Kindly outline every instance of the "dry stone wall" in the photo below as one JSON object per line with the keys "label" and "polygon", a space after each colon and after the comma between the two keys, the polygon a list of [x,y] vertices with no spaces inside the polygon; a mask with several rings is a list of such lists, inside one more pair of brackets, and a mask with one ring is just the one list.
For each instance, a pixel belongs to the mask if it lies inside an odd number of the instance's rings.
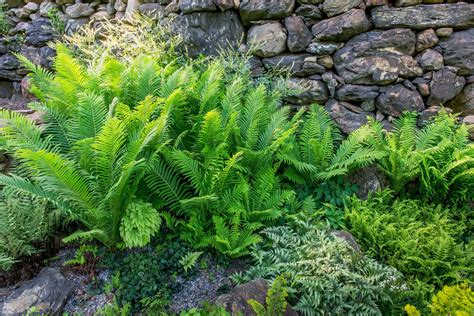
{"label": "dry stone wall", "polygon": [[[474,4],[452,0],[183,0],[161,0],[144,2],[133,0],[86,1],[72,0],[31,1],[8,0],[9,17],[15,24],[15,28],[6,36],[0,37],[0,97],[11,97],[21,90],[21,81],[24,74],[10,51],[20,51],[39,64],[48,66],[49,58],[55,53],[45,44],[55,36],[47,17],[50,8],[57,8],[68,32],[73,32],[85,23],[130,16],[135,9],[155,17],[157,12],[167,16],[175,15],[174,29],[182,34],[191,55],[215,54],[222,48],[248,50],[250,46],[254,55],[251,60],[255,76],[273,68],[286,68],[291,70],[290,86],[306,89],[299,95],[288,98],[287,102],[297,105],[303,105],[317,102],[324,105],[344,132],[349,133],[366,122],[368,116],[374,117],[390,129],[392,120],[406,110],[421,112],[420,125],[445,106],[460,114],[465,122],[474,126]],[[23,34],[22,41],[14,40],[18,34]]]}

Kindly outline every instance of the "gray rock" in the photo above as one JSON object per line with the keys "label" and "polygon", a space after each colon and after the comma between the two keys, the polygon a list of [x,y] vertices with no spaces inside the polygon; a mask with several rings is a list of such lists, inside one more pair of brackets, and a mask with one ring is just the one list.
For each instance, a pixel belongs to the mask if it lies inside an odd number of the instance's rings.
{"label": "gray rock", "polygon": [[334,64],[333,59],[330,55],[326,55],[324,56],[318,57],[317,62],[319,64],[325,67],[326,68],[330,69],[332,68]]}
{"label": "gray rock", "polygon": [[262,61],[266,69],[277,69],[285,71],[289,71],[292,75],[297,76],[303,76],[312,74],[314,73],[309,73],[304,70],[303,67],[305,63],[305,58],[309,57],[309,54],[283,54],[268,58],[263,58]]}
{"label": "gray rock", "polygon": [[453,32],[453,28],[440,28],[436,30],[436,35],[440,37],[450,37]]}
{"label": "gray rock", "polygon": [[321,21],[312,26],[312,31],[316,40],[323,41],[335,41],[340,42],[345,41],[356,35],[367,31],[370,29],[371,25],[366,15],[364,10],[353,9],[343,14]]}
{"label": "gray rock", "polygon": [[285,100],[291,103],[298,104],[325,103],[328,99],[328,90],[326,86],[323,81],[304,78],[289,78],[288,81],[288,88],[295,90],[295,95],[286,97]]}
{"label": "gray rock", "polygon": [[71,19],[69,19],[66,24],[65,29],[66,34],[71,35],[76,32],[83,26],[88,24],[89,22],[89,18],[85,17],[87,18]]}
{"label": "gray rock", "polygon": [[313,36],[310,30],[306,26],[302,18],[297,16],[290,16],[285,18],[285,26],[287,30],[288,34],[287,44],[290,51],[293,52],[300,52],[305,50],[311,42]]}
{"label": "gray rock", "polygon": [[349,11],[351,9],[358,7],[363,1],[361,0],[325,0],[322,7],[323,10],[329,18],[330,17]]}
{"label": "gray rock", "polygon": [[[234,315],[256,315],[248,302],[251,299],[258,301],[264,306],[266,306],[266,300],[268,288],[267,281],[259,278],[248,283],[240,285],[234,288],[230,293],[219,296],[216,300],[216,305],[225,307],[226,311]],[[297,314],[288,303],[286,309],[284,316],[297,316]]]}
{"label": "gray rock", "polygon": [[450,27],[458,29],[469,28],[474,26],[474,5],[465,3],[453,3],[451,4],[441,4],[421,5],[398,8],[383,6],[372,9],[371,14],[373,23],[376,28],[388,29],[401,27],[421,30],[429,28]]}
{"label": "gray rock", "polygon": [[0,79],[6,79],[12,81],[17,81],[21,80],[22,76],[21,75],[17,73],[17,69],[21,66],[19,62],[15,56],[9,53],[0,56]]}
{"label": "gray rock", "polygon": [[214,2],[217,7],[218,8],[223,11],[230,9],[238,9],[238,8],[240,4],[240,0],[214,0]]}
{"label": "gray rock", "polygon": [[[161,4],[157,3],[144,3],[139,6],[138,11],[143,14],[149,17],[153,18],[157,18],[162,15],[164,15],[165,9]],[[94,19],[95,15],[101,12],[98,12],[91,16],[91,19]]]}
{"label": "gray rock", "polygon": [[217,10],[217,8],[214,2],[214,0],[180,0],[179,3],[180,10],[184,13],[189,13],[201,11],[213,11]]}
{"label": "gray rock", "polygon": [[444,64],[443,60],[443,56],[439,53],[431,49],[427,49],[420,54],[415,57],[417,61],[425,71],[427,71],[438,70],[442,68]]}
{"label": "gray rock", "polygon": [[419,112],[425,109],[424,103],[422,98],[419,92],[409,89],[402,84],[397,84],[392,86],[387,87],[385,91],[382,92],[376,100],[376,108],[384,114],[389,115],[393,117],[399,117],[405,111],[414,111]]}
{"label": "gray rock", "polygon": [[174,31],[181,34],[187,50],[190,56],[195,57],[200,54],[211,55],[217,55],[221,49],[237,49],[244,35],[244,29],[236,12],[228,10],[223,12],[199,12],[178,16],[173,22],[173,27]]}
{"label": "gray rock", "polygon": [[94,13],[94,9],[93,8],[90,4],[86,3],[76,3],[76,4],[66,7],[65,13],[71,18],[75,18],[74,19],[82,17],[87,17],[93,14]]}
{"label": "gray rock", "polygon": [[[439,112],[443,109],[443,107],[437,106],[433,106],[429,107],[423,111],[422,111],[418,117],[417,124],[419,127],[423,127],[435,117],[437,116]],[[450,109],[446,108],[445,109],[450,111],[448,112],[452,112]]]}
{"label": "gray rock", "polygon": [[334,54],[334,61],[337,72],[347,83],[360,84],[387,84],[395,81],[398,77],[405,78],[409,78],[422,75],[423,71],[411,55],[414,53],[416,40],[415,35],[410,29],[394,29],[385,31],[373,31],[358,35],[350,40],[340,49]]}
{"label": "gray rock", "polygon": [[425,97],[429,96],[430,92],[430,88],[428,84],[424,83],[420,83],[422,84],[417,84],[417,88],[420,93],[423,97]]}
{"label": "gray rock", "polygon": [[474,115],[474,82],[465,86],[461,92],[452,100],[446,105],[456,113],[459,113],[464,116],[470,115]]}
{"label": "gray rock", "polygon": [[328,233],[333,236],[344,241],[345,242],[357,253],[361,253],[361,249],[354,236],[348,232],[339,230],[332,230]]}
{"label": "gray rock", "polygon": [[455,32],[449,37],[441,39],[439,45],[441,48],[443,53],[445,65],[455,66],[455,67],[459,68],[459,75],[467,76],[474,75],[474,28],[468,30],[459,32]]}
{"label": "gray rock", "polygon": [[330,72],[326,72],[321,76],[323,80],[327,87],[330,97],[333,98],[335,97],[336,88],[340,85],[339,84],[334,73],[329,71]]}
{"label": "gray rock", "polygon": [[258,77],[262,75],[265,71],[265,69],[262,62],[260,58],[256,56],[251,56],[249,59],[249,64],[251,71],[252,78],[253,77]]}
{"label": "gray rock", "polygon": [[26,35],[25,40],[25,44],[35,46],[43,46],[54,39],[55,39],[55,33],[53,29],[49,20],[44,18],[40,18],[32,22],[27,29],[25,35]]}
{"label": "gray rock", "polygon": [[298,16],[302,16],[304,19],[306,23],[313,24],[320,20],[324,18],[324,16],[318,6],[312,5],[302,4],[304,5],[301,5],[296,9],[295,14]]}
{"label": "gray rock", "polygon": [[[12,97],[15,91],[14,92],[13,84],[11,81],[5,80],[0,80],[0,98],[8,98],[8,99]],[[0,152],[0,163],[4,162],[5,158],[2,152]],[[2,169],[1,166],[0,169]]]}
{"label": "gray rock", "polygon": [[431,106],[434,105],[444,105],[448,101],[454,98],[458,94],[459,94],[465,85],[465,81],[464,77],[456,75],[457,74],[447,68],[443,68],[433,74],[430,86],[431,92],[430,96],[427,101],[427,105]]}
{"label": "gray rock", "polygon": [[343,46],[339,43],[330,43],[316,42],[312,42],[308,47],[306,51],[313,54],[318,55],[331,55],[339,48]]}
{"label": "gray rock", "polygon": [[293,11],[295,4],[295,0],[242,0],[240,7],[240,15],[242,20],[245,24],[251,21],[266,20],[278,20],[290,15]]}
{"label": "gray rock", "polygon": [[26,314],[31,308],[35,307],[37,312],[40,314],[60,315],[65,304],[66,300],[71,293],[73,288],[73,283],[62,276],[58,269],[49,268],[45,268],[33,279],[26,282],[19,287],[14,292],[0,307],[0,314],[5,315],[13,315]]}
{"label": "gray rock", "polygon": [[271,57],[280,54],[286,50],[286,46],[287,36],[282,25],[278,22],[270,22],[260,25],[256,25],[252,26],[248,32],[247,40],[249,46],[254,54],[260,57]]}
{"label": "gray rock", "polygon": [[379,94],[379,86],[370,86],[358,85],[346,84],[337,90],[336,96],[338,100],[345,101],[363,102],[363,101],[375,99]]}
{"label": "gray rock", "polygon": [[382,191],[389,186],[389,182],[385,174],[375,165],[359,169],[352,173],[349,177],[352,183],[356,184],[358,187],[357,196],[360,198],[365,199],[379,191]]}
{"label": "gray rock", "polygon": [[367,112],[363,112],[361,108],[358,112],[352,111],[355,107],[347,102],[331,99],[326,103],[325,107],[328,112],[332,118],[336,123],[343,133],[348,134],[356,130],[368,122],[367,116],[373,116],[373,113]]}
{"label": "gray rock", "polygon": [[311,56],[306,58],[304,63],[303,66],[304,75],[308,76],[322,74],[326,72],[326,70],[324,66],[320,64],[316,57],[315,56]]}
{"label": "gray rock", "polygon": [[417,35],[416,52],[420,52],[428,48],[430,48],[436,45],[439,41],[439,39],[433,29],[429,29],[418,33]]}

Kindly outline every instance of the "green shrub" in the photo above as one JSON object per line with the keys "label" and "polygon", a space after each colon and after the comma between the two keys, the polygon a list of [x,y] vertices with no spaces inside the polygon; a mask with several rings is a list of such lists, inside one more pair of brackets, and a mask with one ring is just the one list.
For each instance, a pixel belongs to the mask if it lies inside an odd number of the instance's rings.
{"label": "green shrub", "polygon": [[[472,315],[474,308],[474,293],[467,283],[467,281],[459,285],[449,286],[444,286],[437,294],[432,297],[432,301],[429,307],[431,315],[445,315],[468,316]],[[405,310],[409,316],[418,316],[422,314],[413,305],[406,305]]]}
{"label": "green shrub", "polygon": [[445,284],[454,284],[462,281],[474,273],[474,242],[464,243],[462,240],[467,230],[468,221],[457,221],[449,218],[453,211],[443,206],[427,204],[416,200],[406,200],[394,199],[392,192],[386,191],[364,202],[353,197],[346,211],[346,216],[350,230],[360,244],[364,252],[373,257],[394,267],[406,276],[410,285],[418,293],[418,300],[425,301],[430,297],[435,288],[439,289]]}
{"label": "green shrub", "polygon": [[65,24],[60,15],[58,9],[54,7],[47,12],[47,17],[48,17],[53,28],[58,34],[63,34],[65,31]]}
{"label": "green shrub", "polygon": [[369,128],[371,136],[366,139],[367,144],[372,151],[381,154],[382,158],[378,160],[378,164],[391,180],[391,188],[397,192],[404,193],[409,182],[416,180],[419,194],[435,201],[444,202],[449,199],[451,202],[460,203],[474,199],[474,144],[469,144],[467,126],[459,125],[454,117],[442,111],[435,119],[420,130],[416,126],[417,119],[415,113],[406,113],[400,118],[395,121],[395,128],[393,132],[384,132],[381,123],[370,119]]}
{"label": "green shrub", "polygon": [[36,254],[42,251],[55,229],[57,222],[57,216],[48,206],[47,202],[43,199],[35,198],[25,194],[6,189],[1,189],[0,195],[0,270],[8,270],[18,259]]}
{"label": "green shrub", "polygon": [[313,226],[299,222],[296,229],[285,226],[265,229],[262,233],[265,237],[265,244],[254,248],[251,254],[254,260],[254,265],[243,275],[238,275],[233,278],[239,282],[246,282],[260,277],[271,279],[284,274],[288,281],[290,300],[298,311],[304,315],[327,314],[345,315],[350,314],[380,315],[383,309],[389,309],[392,303],[392,299],[402,287],[401,283],[401,275],[393,268],[381,265],[372,259],[356,253],[346,242],[332,236],[326,231],[317,229]]}

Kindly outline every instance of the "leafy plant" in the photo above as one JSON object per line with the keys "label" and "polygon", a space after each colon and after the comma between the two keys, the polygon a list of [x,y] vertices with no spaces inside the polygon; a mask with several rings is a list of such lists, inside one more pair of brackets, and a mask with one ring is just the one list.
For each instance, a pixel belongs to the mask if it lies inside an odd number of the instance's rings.
{"label": "leafy plant", "polygon": [[259,302],[255,300],[249,300],[248,302],[252,307],[257,316],[281,316],[285,314],[287,303],[286,298],[288,295],[286,288],[286,279],[282,276],[278,276],[273,282],[272,286],[268,291],[266,299],[266,307]]}
{"label": "leafy plant", "polygon": [[[225,308],[221,306],[217,306],[209,304],[208,302],[204,302],[204,306],[201,308],[194,308],[190,310],[186,311],[183,311],[178,315],[183,316],[230,316],[231,314],[225,310]],[[238,313],[234,313],[233,315],[240,316],[242,316]]]}
{"label": "leafy plant", "polygon": [[[444,286],[437,294],[432,297],[432,301],[429,307],[432,315],[446,315],[467,316],[471,315],[474,310],[474,293],[467,283],[465,282],[461,284],[452,286]],[[422,314],[413,305],[406,305],[405,310],[409,316],[418,316]]]}
{"label": "leafy plant", "polygon": [[371,259],[358,254],[344,241],[332,236],[326,231],[317,229],[306,223],[298,222],[295,228],[284,226],[264,229],[263,233],[266,243],[255,247],[251,254],[255,264],[244,274],[235,276],[234,281],[245,282],[261,277],[273,280],[276,276],[284,274],[288,281],[289,286],[290,302],[294,302],[294,307],[304,315],[325,314],[351,314],[380,315],[383,310],[389,310],[392,305],[392,300],[403,287],[401,283],[401,276],[395,269],[382,265]]}
{"label": "leafy plant", "polygon": [[113,304],[108,304],[103,307],[98,309],[94,314],[94,316],[126,316],[130,315],[131,309],[130,304],[125,304],[121,306],[117,303],[115,297],[112,303]]}
{"label": "leafy plant", "polygon": [[421,302],[426,301],[436,288],[440,289],[444,284],[450,285],[460,282],[474,273],[473,241],[465,243],[462,239],[467,229],[467,222],[449,218],[453,211],[443,206],[426,204],[417,200],[405,200],[395,199],[392,192],[386,191],[366,201],[353,198],[345,211],[349,229],[356,238],[365,253],[394,267],[406,276],[409,284],[417,293],[411,298]]}
{"label": "leafy plant", "polygon": [[455,202],[468,201],[473,198],[474,180],[474,146],[468,143],[468,133],[465,125],[459,125],[454,117],[442,111],[435,119],[420,130],[416,126],[416,114],[406,113],[394,122],[395,128],[393,132],[384,132],[381,123],[371,119],[369,123],[370,137],[366,139],[369,148],[383,156],[377,161],[380,167],[391,180],[391,188],[397,192],[405,192],[406,185],[411,181],[418,180],[421,195],[437,201],[444,201],[449,198]]}
{"label": "leafy plant", "polygon": [[185,272],[187,272],[195,266],[197,261],[199,258],[203,253],[204,252],[189,252],[189,253],[182,257],[179,261],[181,265],[182,265]]}
{"label": "leafy plant", "polygon": [[0,269],[7,270],[18,260],[26,256],[30,256],[41,252],[45,247],[46,243],[57,226],[58,220],[57,215],[48,206],[47,202],[43,199],[34,198],[30,195],[3,188],[0,192],[0,231]]}
{"label": "leafy plant", "polygon": [[111,249],[123,242],[128,246],[142,246],[158,231],[160,221],[158,212],[151,210],[151,206],[137,197],[140,181],[151,164],[153,156],[160,151],[166,141],[166,129],[168,122],[168,114],[161,101],[148,96],[131,108],[115,99],[95,93],[99,88],[101,76],[107,76],[108,72],[93,74],[87,71],[71,57],[66,47],[58,46],[58,52],[55,62],[56,76],[51,74],[21,57],[22,61],[33,73],[33,90],[42,101],[38,106],[45,114],[46,129],[40,128],[23,116],[14,112],[2,111],[0,117],[6,122],[1,130],[9,148],[21,162],[21,174],[26,177],[0,175],[0,183],[48,200],[72,220],[78,220],[88,230],[76,232],[64,240],[68,241],[95,238]]}

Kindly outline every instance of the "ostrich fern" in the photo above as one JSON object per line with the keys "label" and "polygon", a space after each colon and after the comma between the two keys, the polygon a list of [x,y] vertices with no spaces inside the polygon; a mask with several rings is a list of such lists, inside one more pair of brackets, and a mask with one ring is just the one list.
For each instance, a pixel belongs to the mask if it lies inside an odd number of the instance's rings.
{"label": "ostrich fern", "polygon": [[473,200],[474,184],[474,146],[468,143],[468,133],[466,127],[457,123],[454,117],[442,111],[434,120],[418,131],[416,124],[416,113],[406,113],[395,122],[395,128],[393,132],[387,132],[383,131],[382,125],[374,120],[369,121],[370,136],[366,143],[368,147],[382,156],[378,161],[379,166],[387,175],[391,181],[391,188],[397,192],[404,192],[407,183],[414,180],[419,180],[421,194],[429,198],[444,202],[447,198],[459,202]]}

